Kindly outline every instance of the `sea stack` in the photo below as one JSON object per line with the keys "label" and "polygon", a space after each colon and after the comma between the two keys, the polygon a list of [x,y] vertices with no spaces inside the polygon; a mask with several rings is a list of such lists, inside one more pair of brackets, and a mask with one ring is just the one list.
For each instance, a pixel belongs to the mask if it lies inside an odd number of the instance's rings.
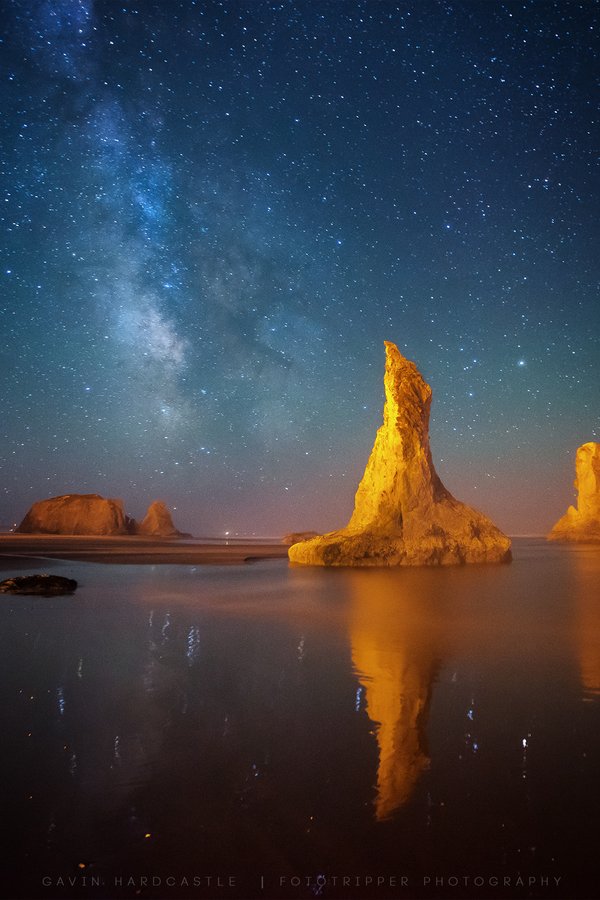
{"label": "sea stack", "polygon": [[177,537],[182,535],[174,526],[170,512],[164,502],[157,500],[151,503],[144,518],[137,528],[136,534],[158,537]]}
{"label": "sea stack", "polygon": [[133,523],[125,514],[122,499],[106,499],[97,494],[69,494],[51,498],[34,503],[17,529],[17,533],[37,534],[86,535],[104,536],[109,535],[125,535],[130,533]]}
{"label": "sea stack", "polygon": [[511,561],[510,540],[482,513],[456,500],[443,485],[434,468],[429,445],[429,418],[432,392],[413,362],[404,358],[393,343],[385,342],[386,356],[384,421],[378,432],[364,475],[356,493],[354,511],[347,527],[289,547],[289,558],[293,563],[326,566],[428,566]]}
{"label": "sea stack", "polygon": [[575,467],[576,475],[574,485],[578,493],[577,507],[570,506],[565,514],[554,526],[548,536],[548,540],[583,542],[600,542],[600,443],[588,442],[579,447],[576,454]]}

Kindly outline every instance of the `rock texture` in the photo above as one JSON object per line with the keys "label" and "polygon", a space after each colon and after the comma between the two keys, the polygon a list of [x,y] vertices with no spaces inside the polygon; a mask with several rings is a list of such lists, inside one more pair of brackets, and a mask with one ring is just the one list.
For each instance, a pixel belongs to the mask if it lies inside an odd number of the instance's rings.
{"label": "rock texture", "polygon": [[29,576],[16,576],[0,582],[0,593],[6,593],[24,595],[31,595],[54,596],[73,593],[78,585],[76,580],[48,574],[38,574]]}
{"label": "rock texture", "polygon": [[393,343],[385,342],[386,353],[384,421],[378,432],[363,478],[356,494],[354,511],[346,528],[291,546],[288,552],[291,562],[308,565],[345,566],[382,566],[443,565],[490,562],[506,562],[510,560],[510,540],[482,513],[456,500],[442,484],[433,465],[429,443],[429,422],[431,391],[414,364],[403,357]]}
{"label": "rock texture", "polygon": [[318,533],[314,531],[307,531],[303,532],[297,532],[289,533],[283,536],[281,543],[287,545],[291,545],[299,542],[308,540],[318,536]]}
{"label": "rock texture", "polygon": [[556,523],[548,536],[550,540],[563,541],[600,542],[600,443],[588,442],[579,447],[576,454],[575,467],[576,476],[574,485],[578,493],[577,507],[570,506],[564,516]]}
{"label": "rock texture", "polygon": [[117,499],[106,499],[96,494],[81,495],[77,494],[70,494],[47,499],[34,503],[17,529],[17,533],[36,534],[58,534],[81,535],[122,535],[131,533],[131,521],[125,514],[122,501]]}
{"label": "rock texture", "polygon": [[136,534],[159,537],[177,537],[182,535],[174,526],[170,512],[164,502],[157,500],[151,503],[143,520],[137,528]]}

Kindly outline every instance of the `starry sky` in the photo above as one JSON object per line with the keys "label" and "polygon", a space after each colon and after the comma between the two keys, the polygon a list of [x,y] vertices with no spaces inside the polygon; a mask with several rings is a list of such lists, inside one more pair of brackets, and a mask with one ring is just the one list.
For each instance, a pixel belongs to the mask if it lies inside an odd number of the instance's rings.
{"label": "starry sky", "polygon": [[154,497],[169,503],[179,528],[201,535],[330,529],[345,524],[382,415],[383,340],[391,340],[418,365],[433,389],[431,441],[438,472],[455,497],[479,507],[510,533],[546,532],[573,499],[574,453],[580,443],[600,439],[598,392],[600,376],[597,65],[599,4],[561,0],[274,0],[1,0],[2,198],[1,328],[2,414],[0,523],[19,521],[34,500],[73,491],[123,498],[128,512],[139,517]]}

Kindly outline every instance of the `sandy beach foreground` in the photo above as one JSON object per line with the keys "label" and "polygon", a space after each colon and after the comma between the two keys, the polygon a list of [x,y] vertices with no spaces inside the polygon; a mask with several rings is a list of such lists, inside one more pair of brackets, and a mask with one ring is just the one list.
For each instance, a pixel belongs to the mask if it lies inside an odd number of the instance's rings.
{"label": "sandy beach foreground", "polygon": [[100,537],[53,535],[30,535],[9,533],[0,536],[0,568],[13,567],[16,560],[57,559],[117,564],[143,564],[147,565],[164,564],[198,565],[207,564],[218,565],[239,564],[259,559],[286,558],[288,546],[272,541],[258,541],[238,539],[222,542],[198,539],[174,540],[151,539],[134,536]]}

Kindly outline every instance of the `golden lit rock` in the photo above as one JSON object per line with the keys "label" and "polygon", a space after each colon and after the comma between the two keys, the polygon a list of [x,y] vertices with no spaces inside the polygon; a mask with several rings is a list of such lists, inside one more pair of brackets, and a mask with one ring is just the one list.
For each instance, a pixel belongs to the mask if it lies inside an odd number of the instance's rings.
{"label": "golden lit rock", "polygon": [[445,565],[486,562],[505,562],[510,560],[510,541],[485,515],[455,499],[442,484],[433,465],[429,443],[429,422],[431,391],[414,364],[403,357],[393,343],[385,342],[386,353],[384,421],[378,432],[364,475],[356,493],[354,511],[347,527],[289,547],[289,557],[292,562],[308,565],[345,566],[382,566]]}
{"label": "golden lit rock", "polygon": [[565,541],[600,542],[600,443],[588,442],[579,447],[576,454],[575,467],[576,475],[574,486],[578,492],[577,507],[570,506],[564,516],[556,523],[548,536],[548,540]]}

